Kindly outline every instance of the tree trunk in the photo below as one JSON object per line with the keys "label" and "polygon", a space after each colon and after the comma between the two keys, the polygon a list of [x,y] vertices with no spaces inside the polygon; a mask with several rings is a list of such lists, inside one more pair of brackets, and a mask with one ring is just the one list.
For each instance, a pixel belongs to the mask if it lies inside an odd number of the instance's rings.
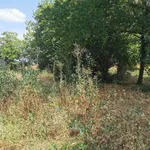
{"label": "tree trunk", "polygon": [[124,79],[126,71],[127,71],[127,68],[125,66],[125,64],[124,64],[120,62],[119,62],[117,70],[117,79],[121,81],[122,80]]}
{"label": "tree trunk", "polygon": [[141,54],[140,61],[140,68],[139,75],[138,79],[137,84],[141,85],[143,82],[143,77],[144,73],[145,63],[144,61],[146,57],[146,47],[145,43],[146,45],[143,34],[141,37],[141,49],[140,56]]}
{"label": "tree trunk", "polygon": [[108,78],[108,69],[110,69],[106,66],[103,67],[102,76],[102,82],[107,82]]}

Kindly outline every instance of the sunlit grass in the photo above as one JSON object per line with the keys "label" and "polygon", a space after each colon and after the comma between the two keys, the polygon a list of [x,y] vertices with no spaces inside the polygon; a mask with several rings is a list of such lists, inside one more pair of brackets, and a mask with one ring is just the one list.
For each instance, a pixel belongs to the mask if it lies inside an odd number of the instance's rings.
{"label": "sunlit grass", "polygon": [[[9,96],[0,103],[0,149],[13,150],[21,149],[26,150],[77,150],[88,150],[125,149],[125,150],[132,149],[148,149],[149,145],[149,141],[150,127],[149,123],[150,113],[150,107],[149,103],[150,97],[146,94],[143,93],[138,90],[135,90],[127,86],[112,84],[106,84],[103,89],[98,88],[92,83],[92,79],[81,80],[81,83],[77,87],[74,85],[64,83],[60,86],[53,80],[53,76],[47,72],[42,72],[37,76],[37,80],[32,83],[27,81],[28,85],[22,84],[22,88],[17,90],[16,95]],[[33,84],[37,85],[38,82],[38,87],[33,86]],[[28,77],[28,74],[23,78]],[[31,75],[31,80],[34,79]],[[19,79],[21,83],[23,81]],[[37,88],[41,88],[38,91]]]}

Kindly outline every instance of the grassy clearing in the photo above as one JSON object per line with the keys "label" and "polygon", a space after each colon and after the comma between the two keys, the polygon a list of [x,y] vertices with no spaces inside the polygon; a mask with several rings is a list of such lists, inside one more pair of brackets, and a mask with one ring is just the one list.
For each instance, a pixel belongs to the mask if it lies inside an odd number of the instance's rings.
{"label": "grassy clearing", "polygon": [[[101,89],[96,87],[90,78],[84,80],[76,85],[69,85],[65,83],[58,83],[53,80],[53,76],[46,72],[41,73],[30,71],[19,73],[19,77],[14,78],[9,82],[13,83],[17,83],[17,86],[12,86],[14,90],[9,93],[5,92],[1,97],[0,110],[0,149],[11,150],[68,150],[116,150],[120,149],[129,150],[145,150],[149,149],[150,143],[150,97],[147,93],[143,93],[137,90],[134,90],[128,86],[125,86],[113,84],[107,84]],[[8,82],[4,82],[5,86],[6,87],[10,85]],[[14,73],[10,74],[14,77]]]}

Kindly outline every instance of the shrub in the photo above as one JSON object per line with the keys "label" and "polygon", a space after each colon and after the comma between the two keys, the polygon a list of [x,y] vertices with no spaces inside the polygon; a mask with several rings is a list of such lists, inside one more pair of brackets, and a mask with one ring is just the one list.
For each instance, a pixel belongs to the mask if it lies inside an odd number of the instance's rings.
{"label": "shrub", "polygon": [[34,70],[23,70],[21,71],[22,75],[22,79],[21,82],[23,87],[26,86],[30,85],[31,86],[37,90],[39,89],[39,83],[37,77],[39,73],[38,71]]}
{"label": "shrub", "polygon": [[19,81],[12,72],[7,71],[9,70],[2,70],[4,69],[0,70],[0,98],[1,100],[4,96],[8,96],[14,93],[17,88],[19,84]]}

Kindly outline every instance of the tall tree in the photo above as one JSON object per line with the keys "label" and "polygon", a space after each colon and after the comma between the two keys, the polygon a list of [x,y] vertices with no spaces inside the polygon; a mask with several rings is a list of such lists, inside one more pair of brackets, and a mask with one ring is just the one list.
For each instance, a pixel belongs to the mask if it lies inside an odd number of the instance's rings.
{"label": "tall tree", "polygon": [[[93,60],[90,64],[86,62],[85,64],[91,67],[94,72],[101,72],[102,80],[107,80],[108,70],[110,67],[117,64],[120,72],[122,70],[123,66],[127,66],[133,59],[132,53],[133,48],[130,48],[130,37],[128,33],[123,31],[124,27],[128,27],[128,25],[125,26],[125,19],[127,23],[128,18],[127,14],[128,10],[124,12],[124,6],[126,6],[126,0],[117,1],[103,0],[89,0],[77,1],[67,0],[63,1],[59,0],[56,0],[54,4],[47,1],[42,2],[39,6],[37,10],[34,15],[37,24],[36,33],[36,38],[37,44],[41,51],[41,62],[48,63],[52,64],[52,60],[58,60],[64,64],[65,64],[63,68],[65,73],[73,68],[76,62],[76,60],[72,54],[74,47],[73,45],[76,43],[82,47],[87,49],[86,54]],[[83,57],[81,62],[85,62]],[[86,56],[85,54],[82,56]]]}
{"label": "tall tree", "polygon": [[19,57],[19,56],[21,52],[22,46],[21,48],[22,44],[22,42],[19,38],[18,40],[17,33],[13,32],[4,32],[1,34],[0,41],[0,57],[4,59],[5,59],[6,63],[7,62],[11,67],[14,61],[13,60]]}
{"label": "tall tree", "polygon": [[40,53],[40,51],[36,44],[35,31],[36,25],[37,24],[31,21],[27,21],[29,22],[26,22],[26,32],[23,37],[24,37],[23,42],[23,49],[22,54],[25,58],[26,57],[30,59],[30,61],[34,62],[38,64],[38,57]]}
{"label": "tall tree", "polygon": [[150,1],[148,0],[132,0],[134,1],[129,0],[126,6],[129,8],[127,9],[126,10],[126,17],[127,19],[125,23],[126,24],[125,29],[128,33],[135,36],[139,38],[140,44],[140,68],[139,75],[137,83],[140,84],[144,83],[143,82],[143,78],[145,65],[145,61],[147,56],[147,50],[146,50],[148,45],[147,36],[149,36],[150,34]]}

